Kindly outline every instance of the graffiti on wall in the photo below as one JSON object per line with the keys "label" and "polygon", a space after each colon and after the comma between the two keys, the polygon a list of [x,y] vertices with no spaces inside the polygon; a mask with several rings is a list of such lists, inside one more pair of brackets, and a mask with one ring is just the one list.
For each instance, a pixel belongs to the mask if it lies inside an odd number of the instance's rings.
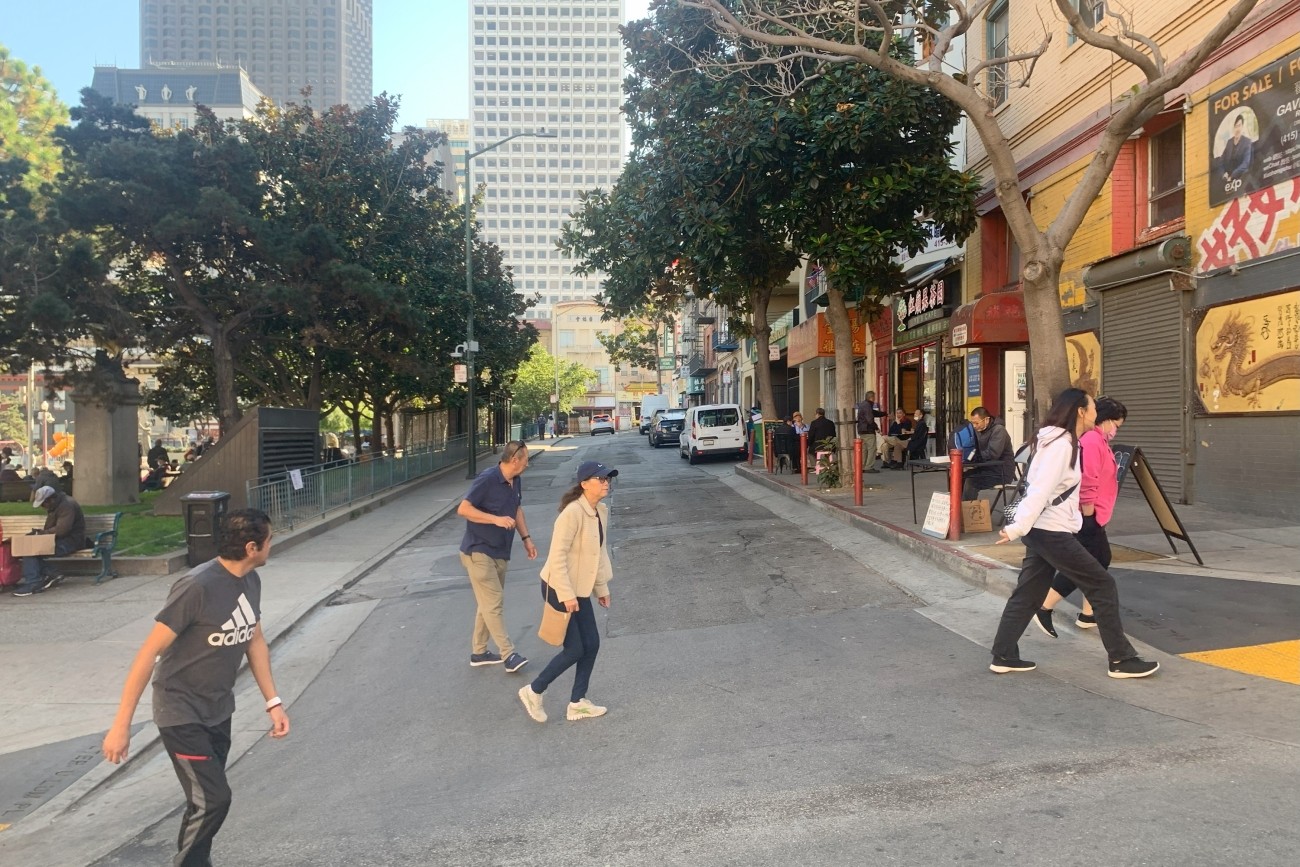
{"label": "graffiti on wall", "polygon": [[1197,397],[1205,413],[1281,412],[1300,410],[1300,290],[1221,305],[1202,311],[1196,330]]}
{"label": "graffiti on wall", "polygon": [[1078,388],[1095,397],[1101,395],[1101,348],[1096,332],[1086,331],[1066,336],[1067,359],[1069,367],[1072,387]]}
{"label": "graffiti on wall", "polygon": [[1254,192],[1233,200],[1219,211],[1213,220],[1198,238],[1197,247],[1200,257],[1198,272],[1202,274],[1274,253],[1300,246],[1300,178],[1296,178]]}

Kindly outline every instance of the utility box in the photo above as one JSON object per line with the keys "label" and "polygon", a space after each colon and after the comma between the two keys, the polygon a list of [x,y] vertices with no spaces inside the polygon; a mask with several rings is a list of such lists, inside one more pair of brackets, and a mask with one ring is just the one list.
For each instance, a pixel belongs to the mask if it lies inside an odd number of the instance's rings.
{"label": "utility box", "polygon": [[231,497],[230,493],[219,491],[193,491],[181,497],[187,546],[187,562],[192,567],[216,557]]}

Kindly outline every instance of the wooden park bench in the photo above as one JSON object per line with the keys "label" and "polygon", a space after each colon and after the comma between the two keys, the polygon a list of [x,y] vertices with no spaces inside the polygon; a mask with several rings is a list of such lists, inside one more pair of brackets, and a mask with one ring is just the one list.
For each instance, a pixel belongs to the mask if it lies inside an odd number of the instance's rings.
{"label": "wooden park bench", "polygon": [[[113,570],[111,558],[117,542],[118,528],[123,513],[85,515],[86,530],[93,545],[68,555],[46,558],[49,563],[77,563],[99,557],[102,569],[93,582],[98,585],[106,579],[116,577],[117,573]],[[42,530],[45,524],[45,514],[27,516],[0,516],[0,524],[4,539],[27,534],[32,530]]]}

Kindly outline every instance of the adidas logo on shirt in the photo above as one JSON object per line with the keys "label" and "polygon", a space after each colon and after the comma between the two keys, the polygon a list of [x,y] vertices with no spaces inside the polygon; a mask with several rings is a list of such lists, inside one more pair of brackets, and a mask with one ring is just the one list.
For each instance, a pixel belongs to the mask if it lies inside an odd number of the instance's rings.
{"label": "adidas logo on shirt", "polygon": [[208,643],[212,646],[231,646],[248,642],[252,637],[256,624],[256,617],[250,604],[242,592],[238,598],[236,607],[233,611],[230,619],[223,623],[221,629],[225,631],[211,633],[208,638]]}

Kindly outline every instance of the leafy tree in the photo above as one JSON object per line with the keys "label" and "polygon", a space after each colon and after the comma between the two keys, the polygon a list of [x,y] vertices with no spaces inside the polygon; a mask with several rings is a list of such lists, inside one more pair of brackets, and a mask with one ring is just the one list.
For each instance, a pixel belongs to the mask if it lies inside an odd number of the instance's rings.
{"label": "leafy tree", "polygon": [[597,333],[597,338],[605,349],[616,372],[625,364],[654,370],[658,369],[660,328],[664,327],[661,321],[650,322],[640,319],[628,319],[623,321],[622,326],[617,332],[611,331]]}
{"label": "leafy tree", "polygon": [[[588,197],[565,240],[577,248],[585,243],[591,263],[613,268],[617,277],[604,297],[629,308],[637,296],[656,301],[674,287],[661,277],[664,262],[679,256],[698,290],[748,315],[748,332],[756,338],[760,358],[767,358],[767,300],[798,263],[798,250],[823,261],[832,275],[830,322],[835,333],[839,369],[853,369],[846,301],[869,304],[898,288],[902,278],[894,259],[901,250],[919,250],[928,238],[927,220],[952,237],[971,227],[973,182],[949,166],[949,135],[959,115],[952,103],[874,73],[808,64],[808,85],[791,95],[773,96],[780,82],[764,82],[763,70],[751,69],[743,77],[703,71],[746,60],[746,48],[712,28],[711,17],[682,3],[656,3],[654,19],[630,24],[625,32],[632,74],[626,84],[635,147],[631,161],[611,196]],[[768,366],[758,364],[759,400],[765,412],[774,412]],[[840,377],[839,406],[849,407],[854,399],[851,377]]]}
{"label": "leafy tree", "polygon": [[25,421],[25,409],[19,401],[4,398],[0,398],[0,440],[13,440],[25,444],[28,440]]}
{"label": "leafy tree", "polygon": [[53,182],[60,169],[60,150],[55,135],[56,129],[68,121],[68,108],[59,100],[52,86],[44,77],[39,67],[30,67],[12,56],[4,46],[0,44],[0,160],[23,159],[28,166],[23,185],[30,193],[37,194],[41,185]]}
{"label": "leafy tree", "polygon": [[513,386],[513,407],[529,419],[548,412],[551,407],[550,395],[556,393],[557,364],[559,384],[559,413],[568,413],[576,402],[586,394],[588,385],[596,375],[594,371],[576,362],[558,360],[539,344],[534,343],[530,349],[527,358],[516,368]]}
{"label": "leafy tree", "polygon": [[[993,0],[885,0],[863,3],[826,3],[822,0],[658,0],[663,5],[681,5],[707,14],[715,30],[735,40],[736,55],[702,59],[701,65],[719,72],[742,74],[756,70],[768,81],[780,81],[785,92],[808,81],[808,61],[875,69],[896,80],[938,92],[962,109],[987,152],[999,203],[1021,251],[1023,284],[1035,382],[1041,405],[1070,384],[1059,298],[1060,273],[1066,250],[1115,165],[1125,140],[1163,109],[1165,98],[1188,80],[1258,4],[1259,0],[1237,0],[1194,46],[1172,61],[1167,59],[1157,39],[1136,31],[1129,17],[1114,4],[1105,4],[1106,33],[1083,20],[1077,0],[1053,0],[1077,40],[1105,53],[1098,62],[1131,68],[1140,80],[1117,97],[1088,166],[1062,208],[1040,229],[1029,209],[1010,139],[1003,131],[985,85],[992,79],[1010,86],[1028,86],[1035,60],[1048,50],[1050,32],[1039,46],[971,64],[953,61],[959,44],[970,35],[978,35]],[[894,51],[898,35],[906,29],[918,31],[933,47],[919,67]]]}

